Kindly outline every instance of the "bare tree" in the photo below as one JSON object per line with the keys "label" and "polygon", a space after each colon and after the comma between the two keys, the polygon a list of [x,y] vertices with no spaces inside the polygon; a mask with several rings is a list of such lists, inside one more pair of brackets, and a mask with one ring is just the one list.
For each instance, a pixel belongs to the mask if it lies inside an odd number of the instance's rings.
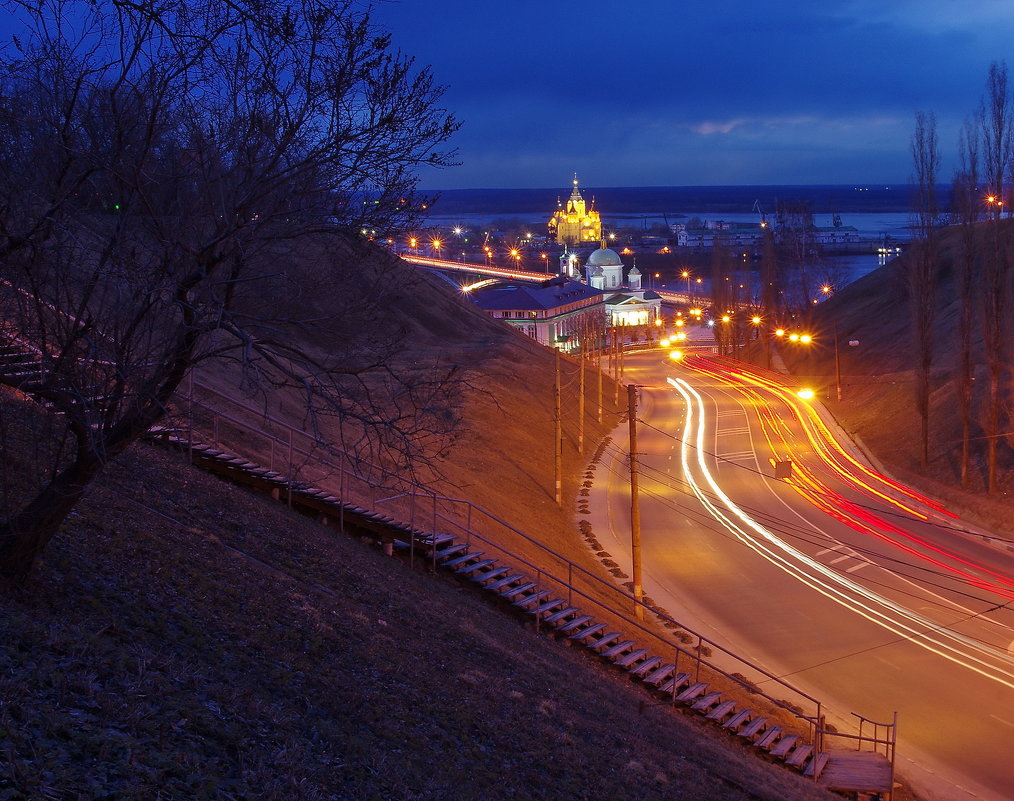
{"label": "bare tree", "polygon": [[808,202],[782,201],[776,205],[776,240],[783,272],[787,279],[785,290],[790,293],[786,300],[792,314],[805,324],[812,313],[812,301],[814,297],[812,269],[821,258],[820,249],[814,237],[814,224],[812,211]]}
{"label": "bare tree", "polygon": [[960,463],[960,479],[963,487],[968,487],[971,450],[971,431],[973,388],[972,336],[974,271],[976,255],[975,244],[975,226],[980,217],[981,201],[978,188],[979,136],[982,121],[970,120],[965,123],[959,133],[958,153],[959,165],[953,179],[954,217],[960,231],[960,256],[958,261],[959,313],[958,333],[959,339],[959,361],[955,375],[955,392],[958,402],[962,433],[962,449]]}
{"label": "bare tree", "polygon": [[933,354],[933,327],[938,247],[937,240],[938,210],[936,180],[940,159],[937,141],[935,116],[931,113],[917,112],[915,120],[915,128],[911,142],[914,170],[915,197],[914,201],[916,244],[913,255],[906,260],[906,272],[917,362],[916,377],[916,407],[921,421],[920,444],[920,460],[923,470],[927,468],[929,460],[929,437],[930,383]]}
{"label": "bare tree", "polygon": [[732,288],[732,277],[731,256],[724,236],[716,233],[711,251],[711,291],[713,331],[721,355],[732,355],[734,339],[735,297]]}
{"label": "bare tree", "polygon": [[261,0],[198,0],[179,5],[142,0],[4,0],[24,24],[15,50],[0,58],[0,149],[5,167],[0,179],[0,318],[4,343],[35,357],[31,370],[0,369],[0,382],[38,401],[27,416],[45,420],[49,436],[33,484],[5,493],[0,535],[0,576],[23,577],[101,468],[162,418],[188,369],[210,358],[234,360],[249,385],[288,387],[302,392],[309,416],[333,415],[346,422],[355,447],[392,449],[404,464],[440,443],[447,429],[448,374],[398,367],[399,334],[369,324],[384,303],[381,278],[351,269],[362,230],[386,233],[410,223],[417,205],[415,168],[446,165],[453,154],[440,150],[457,125],[438,105],[441,90],[348,0],[298,0],[281,6]]}
{"label": "bare tree", "polygon": [[989,398],[984,429],[987,440],[987,491],[992,494],[997,488],[997,457],[1003,402],[1003,385],[1006,368],[1004,347],[1008,262],[1005,246],[1001,237],[1001,220],[1003,207],[1007,200],[1005,181],[1011,158],[1012,130],[1012,111],[1006,63],[994,62],[990,67],[986,84],[987,96],[983,100],[981,113],[983,169],[988,192],[991,227],[992,250],[984,260],[983,279],[983,333],[985,356],[990,379]]}

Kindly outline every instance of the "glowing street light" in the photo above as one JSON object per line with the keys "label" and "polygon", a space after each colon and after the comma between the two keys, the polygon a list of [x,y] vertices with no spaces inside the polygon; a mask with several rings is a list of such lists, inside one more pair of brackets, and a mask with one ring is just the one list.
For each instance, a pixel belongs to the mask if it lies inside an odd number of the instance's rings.
{"label": "glowing street light", "polygon": [[811,400],[815,397],[816,393],[811,389],[807,388],[803,388],[796,393],[799,398],[803,400]]}

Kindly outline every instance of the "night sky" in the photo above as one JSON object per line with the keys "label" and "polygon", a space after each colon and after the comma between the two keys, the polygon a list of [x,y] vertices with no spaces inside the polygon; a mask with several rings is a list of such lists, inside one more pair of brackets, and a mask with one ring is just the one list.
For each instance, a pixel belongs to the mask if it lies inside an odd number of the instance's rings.
{"label": "night sky", "polygon": [[910,144],[916,111],[935,112],[942,156],[941,181],[951,180],[959,125],[979,106],[990,62],[1014,56],[1014,4],[1007,0],[769,0],[765,3],[736,0],[583,0],[378,0],[373,20],[393,33],[396,46],[432,67],[437,82],[448,87],[443,102],[464,124],[454,140],[461,166],[422,174],[425,188],[567,187],[576,170],[583,185],[608,186],[865,183],[906,183],[912,179]]}

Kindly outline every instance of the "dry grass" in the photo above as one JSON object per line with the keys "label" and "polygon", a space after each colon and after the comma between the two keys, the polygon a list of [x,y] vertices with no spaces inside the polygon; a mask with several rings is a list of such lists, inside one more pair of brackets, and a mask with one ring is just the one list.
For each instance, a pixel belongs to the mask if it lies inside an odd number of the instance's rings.
{"label": "dry grass", "polygon": [[[139,444],[105,474],[54,541],[29,584],[0,593],[0,799],[588,799],[601,797],[655,799],[816,799],[826,794],[784,768],[768,765],[739,742],[665,706],[640,707],[645,698],[625,677],[608,672],[595,659],[540,638],[453,580],[425,575],[272,502],[197,471],[170,455]],[[391,310],[410,330],[416,358],[455,361],[471,372],[478,391],[469,397],[458,447],[443,467],[446,493],[463,495],[606,576],[580,537],[571,514],[588,455],[576,452],[575,366],[565,362],[565,502],[561,509],[552,498],[552,355],[512,334],[419,276]],[[602,424],[589,406],[586,437],[593,444],[619,420],[607,391]],[[448,314],[455,316],[452,335],[428,330],[448,327]]]}
{"label": "dry grass", "polygon": [[198,472],[171,455],[140,446],[110,470],[57,540],[29,585],[0,595],[0,730],[5,747],[0,777],[2,798],[231,799],[542,799],[615,797],[711,799],[804,799],[822,796],[809,782],[756,758],[735,741],[713,740],[698,721],[660,706],[637,712],[643,696],[624,678],[605,672],[584,654],[541,639],[451,580],[426,575],[274,504]]}

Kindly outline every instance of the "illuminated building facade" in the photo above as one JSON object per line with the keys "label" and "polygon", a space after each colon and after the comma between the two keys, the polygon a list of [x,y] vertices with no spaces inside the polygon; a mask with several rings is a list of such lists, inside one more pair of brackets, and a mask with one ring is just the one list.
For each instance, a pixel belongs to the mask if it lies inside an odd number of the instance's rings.
{"label": "illuminated building facade", "polygon": [[579,346],[579,337],[582,333],[600,335],[605,322],[603,293],[583,284],[560,275],[539,283],[499,281],[469,293],[471,300],[493,317],[503,321],[542,344],[569,352]]}
{"label": "illuminated building facade", "polygon": [[548,223],[548,236],[559,244],[574,245],[602,240],[602,227],[599,212],[592,208],[588,209],[578,187],[578,181],[575,174],[572,193],[565,205],[558,201],[558,208]]}
{"label": "illuminated building facade", "polygon": [[604,293],[606,318],[608,326],[642,326],[652,324],[661,317],[661,298],[655,291],[642,289],[641,274],[635,265],[630,270],[624,287],[622,260],[616,252],[608,248],[604,239],[599,249],[591,253],[585,265],[587,283]]}

